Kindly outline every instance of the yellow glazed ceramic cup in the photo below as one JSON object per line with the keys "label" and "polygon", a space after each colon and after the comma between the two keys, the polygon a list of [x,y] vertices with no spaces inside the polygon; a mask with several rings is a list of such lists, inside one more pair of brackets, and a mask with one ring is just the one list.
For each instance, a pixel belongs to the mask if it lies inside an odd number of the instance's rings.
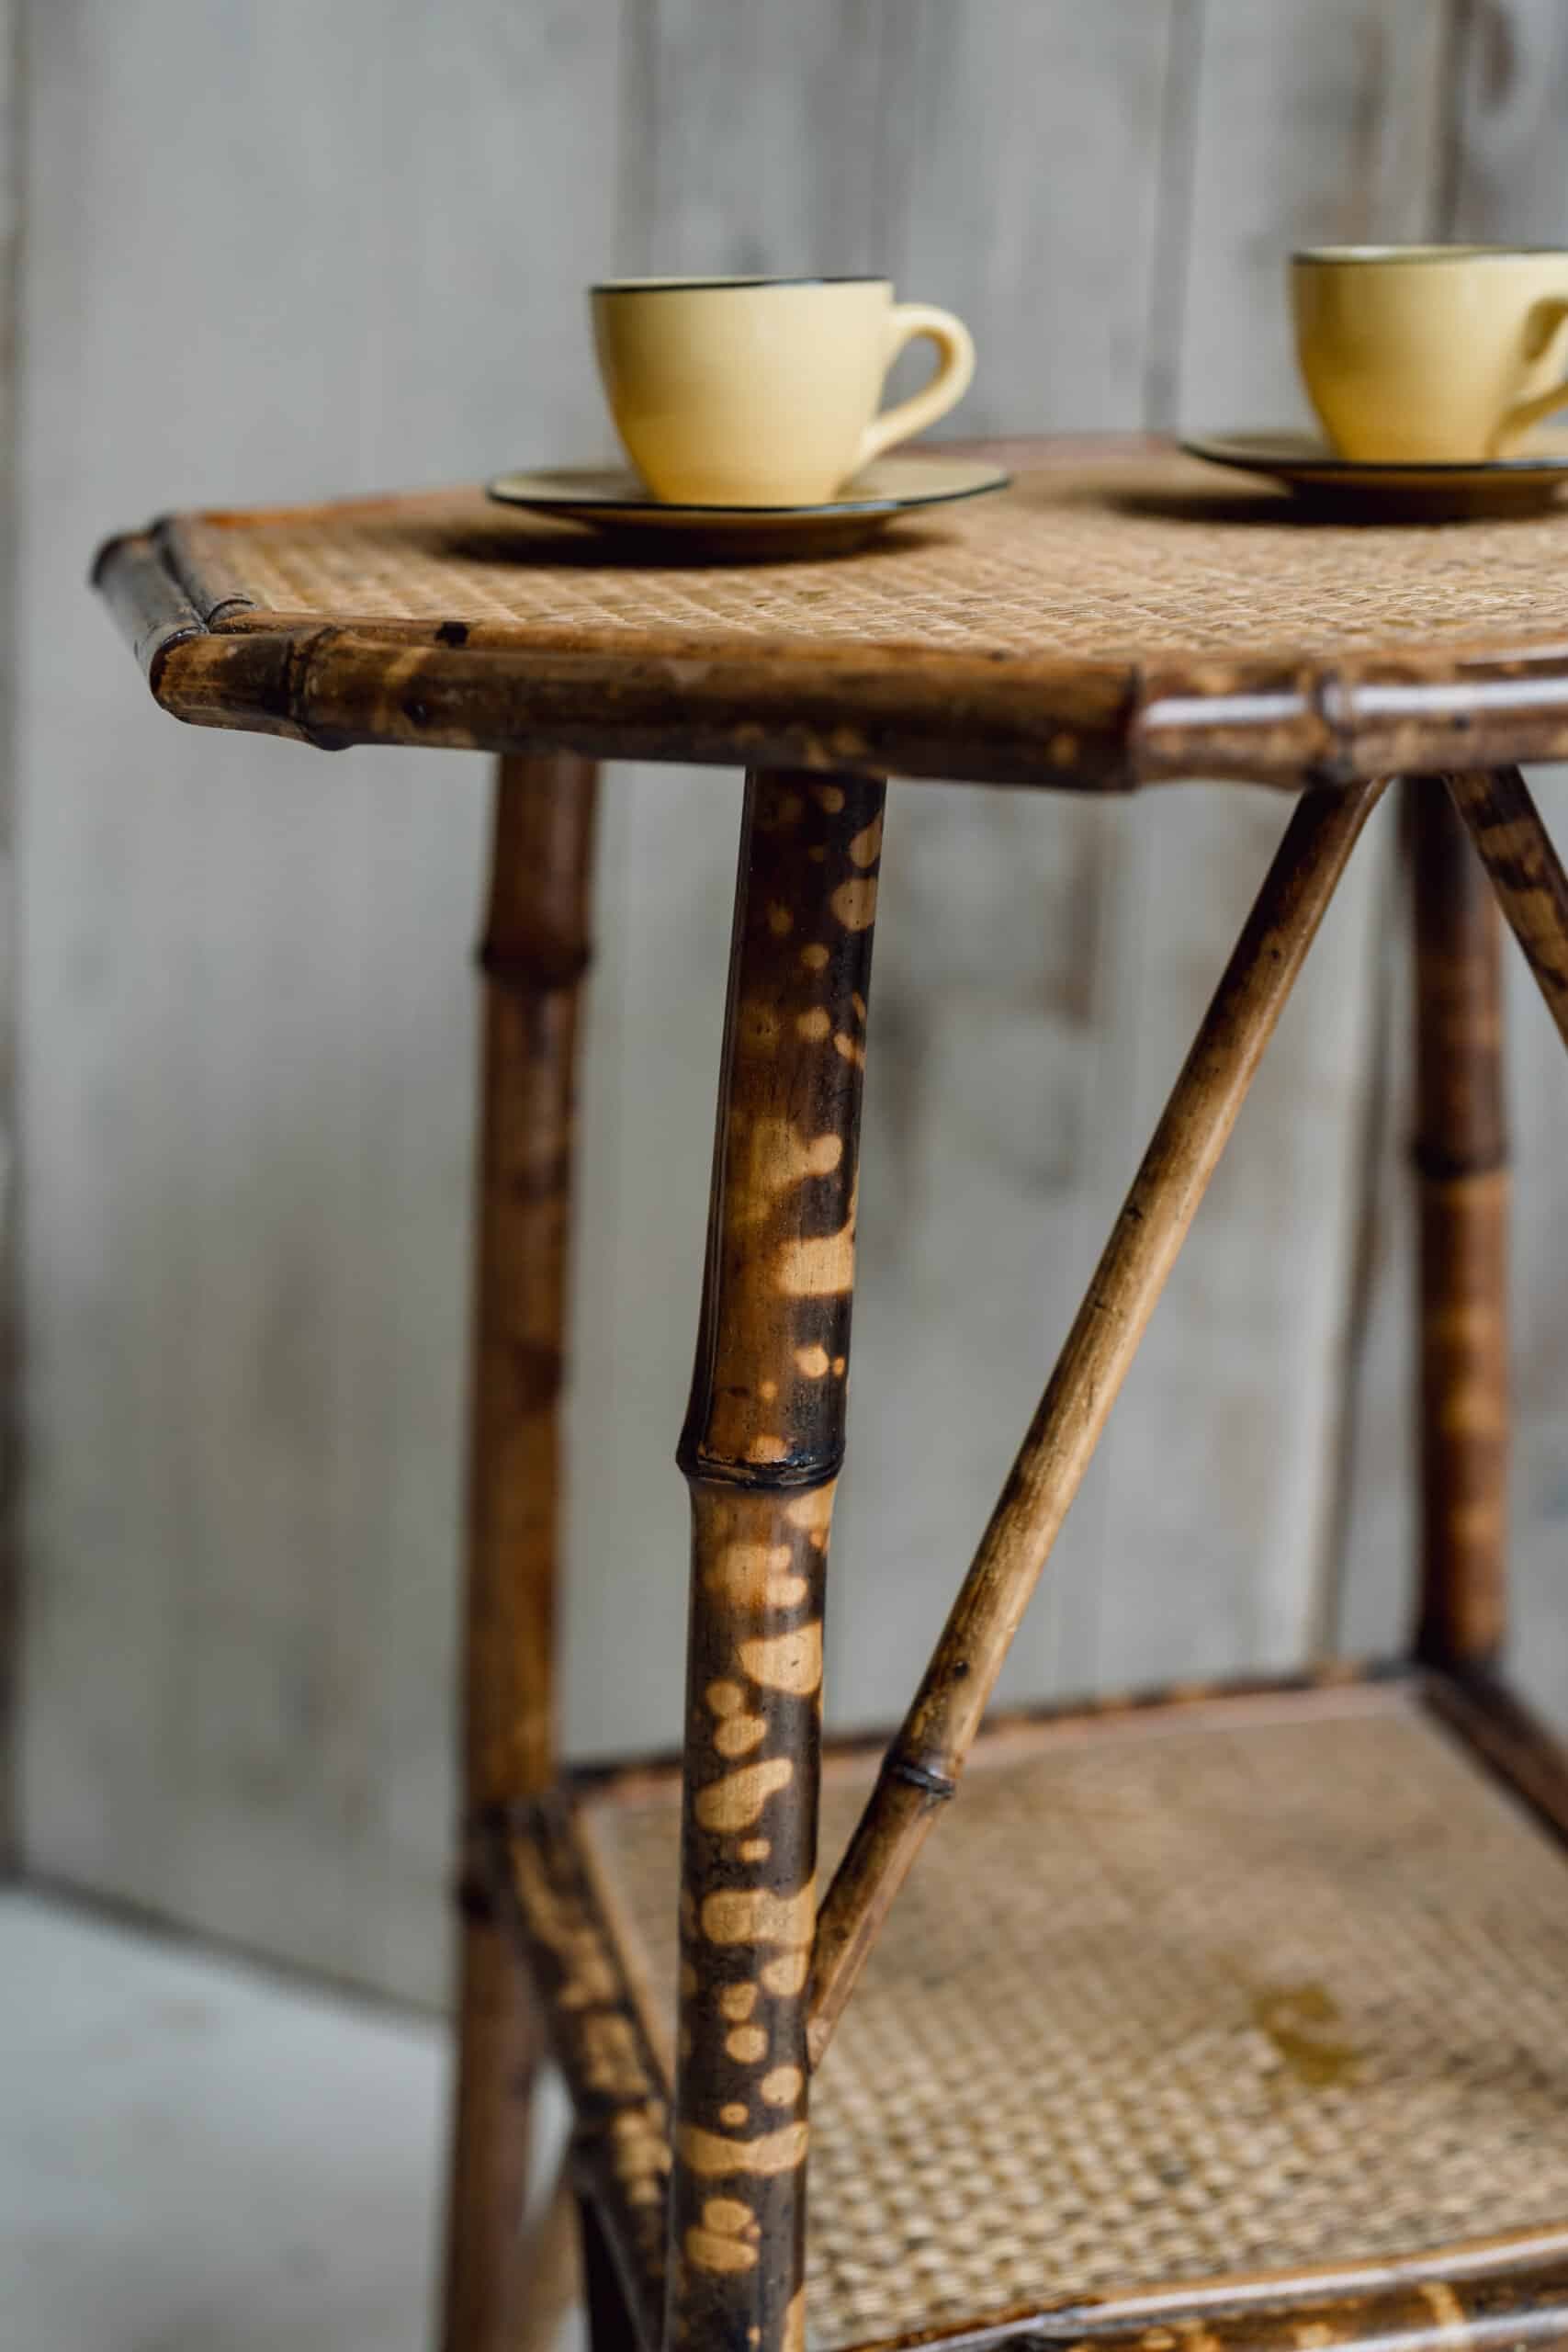
{"label": "yellow glazed ceramic cup", "polygon": [[1568,251],[1531,247],[1317,248],[1292,257],[1291,288],[1300,368],[1316,414],[1336,451],[1350,460],[1388,463],[1469,463],[1506,455],[1529,426],[1568,403],[1563,329],[1568,321]]}
{"label": "yellow glazed ceramic cup", "polygon": [[[938,419],[959,401],[974,375],[974,346],[965,327],[948,312],[919,304],[896,304],[887,279],[852,277],[807,279],[654,279],[616,281],[593,288],[591,298],[598,363],[617,432],[653,495],[668,503],[736,506],[817,505],[832,498],[869,461]],[[940,351],[936,375],[919,392],[884,413],[876,413],[886,374],[900,349],[915,336],[930,336]]]}

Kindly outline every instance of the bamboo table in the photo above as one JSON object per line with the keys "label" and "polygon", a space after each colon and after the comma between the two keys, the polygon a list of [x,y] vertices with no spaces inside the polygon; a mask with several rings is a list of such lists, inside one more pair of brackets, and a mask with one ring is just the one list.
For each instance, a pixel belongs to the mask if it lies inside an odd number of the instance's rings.
{"label": "bamboo table", "polygon": [[[501,754],[489,922],[468,1573],[463,1982],[447,2313],[449,2352],[515,2346],[528,2300],[517,2226],[537,2010],[572,2094],[595,2346],[773,2352],[956,2336],[1146,2347],[1568,2341],[1568,1769],[1495,1677],[1504,1627],[1506,1387],[1499,903],[1568,1037],[1568,886],[1515,763],[1568,755],[1568,520],[1354,527],[1310,519],[1268,489],[1224,485],[1156,444],[1014,446],[1017,488],[839,560],[739,568],[611,564],[592,543],[456,492],[275,513],[180,515],[107,547],[96,572],[165,709],[317,745],[424,743]],[[1106,793],[1195,775],[1277,784],[1298,799],[902,1727],[886,1748],[820,1751],[821,1615],[850,1345],[858,1126],[887,774]],[[1299,1679],[981,1724],[1001,1662],[1325,909],[1371,806],[1396,775],[1413,784],[1424,1522],[1411,1657],[1382,1671],[1339,1659]],[[748,768],[697,1363],[678,1455],[694,1499],[688,1693],[682,1757],[665,1767],[557,1781],[551,1675],[558,1399],[577,996],[586,960],[595,758],[716,761]],[[817,1902],[818,1800],[838,1868]],[[970,1763],[955,1819],[904,1883]],[[808,2092],[816,2203],[806,2204]]]}

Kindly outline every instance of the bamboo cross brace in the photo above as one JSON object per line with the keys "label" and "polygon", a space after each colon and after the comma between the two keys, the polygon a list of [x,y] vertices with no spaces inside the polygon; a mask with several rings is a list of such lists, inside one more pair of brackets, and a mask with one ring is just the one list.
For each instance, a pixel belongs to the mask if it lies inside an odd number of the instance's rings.
{"label": "bamboo cross brace", "polygon": [[823,1904],[816,1939],[810,2034],[812,2064],[818,2062],[852,1988],[942,1802],[952,1795],[1010,1645],[1292,985],[1360,830],[1384,785],[1375,782],[1342,792],[1317,788],[1301,797],[1149,1146],[922,1681]]}
{"label": "bamboo cross brace", "polygon": [[1533,972],[1555,1024],[1568,1045],[1568,878],[1524,780],[1517,767],[1454,775],[1447,778],[1449,791],[1472,833],[1505,914]]}
{"label": "bamboo cross brace", "polygon": [[665,2340],[671,2352],[722,2346],[795,2352],[804,2345],[805,2170],[807,2139],[807,1996],[814,1929],[825,1573],[835,1482],[842,1453],[853,1268],[858,1132],[884,786],[863,778],[785,773],[750,778],[742,833],[708,1229],[708,1257],[692,1394],[678,1458],[690,1484],[693,1517],[681,1871],[681,1963]]}

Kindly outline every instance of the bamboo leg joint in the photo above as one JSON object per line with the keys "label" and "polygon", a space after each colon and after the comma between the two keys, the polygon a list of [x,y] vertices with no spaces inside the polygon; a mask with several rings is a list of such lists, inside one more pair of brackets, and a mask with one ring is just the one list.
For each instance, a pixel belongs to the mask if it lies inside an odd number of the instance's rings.
{"label": "bamboo leg joint", "polygon": [[883,1769],[886,1773],[908,1783],[937,1802],[946,1802],[954,1797],[958,1791],[957,1780],[950,1774],[937,1770],[911,1758],[897,1757],[888,1759]]}
{"label": "bamboo leg joint", "polygon": [[783,1462],[758,1463],[705,1453],[699,1442],[684,1435],[677,1450],[677,1465],[692,1485],[717,1485],[761,1492],[791,1490],[804,1492],[833,1484],[840,1473],[845,1454],[842,1440],[827,1451],[818,1450]]}
{"label": "bamboo leg joint", "polygon": [[489,1927],[494,1925],[499,1915],[491,1893],[481,1881],[464,1873],[457,1882],[453,1898],[454,1907],[459,1918],[466,1923]]}
{"label": "bamboo leg joint", "polygon": [[1510,1163],[1506,1148],[1475,1160],[1447,1150],[1441,1146],[1416,1139],[1410,1146],[1409,1159],[1412,1169],[1424,1182],[1446,1186],[1489,1183],[1508,1173]]}
{"label": "bamboo leg joint", "polygon": [[574,991],[592,964],[592,952],[586,945],[551,942],[536,944],[525,953],[502,948],[485,941],[473,953],[475,965],[489,985],[524,995]]}

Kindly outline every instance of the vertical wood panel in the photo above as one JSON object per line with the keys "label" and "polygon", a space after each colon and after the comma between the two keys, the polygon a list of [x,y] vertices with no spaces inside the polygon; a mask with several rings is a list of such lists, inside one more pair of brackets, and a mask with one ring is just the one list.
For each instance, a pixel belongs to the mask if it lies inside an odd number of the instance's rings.
{"label": "vertical wood panel", "polygon": [[[1562,1558],[1568,1504],[1568,1306],[1562,1285],[1558,1171],[1568,1153],[1568,1075],[1560,1041],[1517,952],[1505,942],[1507,1020],[1506,1097],[1515,1166],[1512,1306],[1515,1375],[1509,1665],[1524,1690],[1552,1717],[1568,1722],[1568,1615],[1563,1607]],[[1408,1623],[1415,1543],[1413,1387],[1408,1357],[1413,1329],[1415,1226],[1404,1156],[1410,1124],[1408,949],[1404,941],[1388,1019],[1392,1103],[1377,1158],[1373,1215],[1375,1249],[1356,1401],[1345,1596],[1347,1637],[1360,1647],[1388,1646]],[[1553,0],[1472,0],[1451,96],[1446,233],[1467,240],[1561,243],[1568,203],[1568,158],[1561,132],[1568,105],[1568,14]],[[1568,780],[1561,768],[1532,772],[1531,786],[1559,846],[1568,841]]]}
{"label": "vertical wood panel", "polygon": [[[1376,820],[1357,853],[1125,1390],[1108,1440],[1109,1494],[1099,1615],[1086,1660],[1096,1679],[1119,1681],[1300,1660],[1318,1631],[1334,1535],[1333,1477],[1339,1431],[1338,1387],[1361,1190],[1359,1148],[1375,1031],[1371,982],[1389,873],[1386,820]],[[1439,162],[1443,13],[1420,0],[1206,0],[1201,24],[1178,397],[1183,420],[1253,424],[1292,414],[1299,401],[1285,299],[1286,254],[1302,242],[1420,236]],[[1106,1041],[1108,1078],[1134,1115],[1122,1148],[1129,1171],[1285,820],[1269,795],[1202,788],[1154,798],[1134,812],[1117,878],[1119,1004]]]}
{"label": "vertical wood panel", "polygon": [[1446,187],[1451,210],[1444,230],[1456,238],[1490,241],[1559,242],[1562,236],[1567,167],[1561,131],[1568,98],[1568,17],[1553,0],[1464,0],[1450,113],[1451,153]]}
{"label": "vertical wood panel", "polygon": [[479,762],[302,758],[287,747],[171,729],[136,693],[81,575],[104,529],[180,501],[281,498],[469,472],[575,444],[592,390],[579,293],[610,246],[617,90],[619,11],[607,0],[444,11],[433,0],[216,11],[191,0],[54,0],[33,12],[32,190],[26,351],[30,425],[24,553],[33,625],[25,695],[31,1488],[26,1833],[33,1861],[260,1946],[430,1997],[443,1987],[473,1012],[468,967],[487,779]]}
{"label": "vertical wood panel", "polygon": [[750,274],[870,271],[882,266],[881,152],[875,137],[886,0],[802,0],[784,10],[757,0],[643,0],[638,65],[643,78],[626,122],[629,140],[623,164],[640,200],[637,215],[623,224],[632,267],[653,271]]}
{"label": "vertical wood panel", "polygon": [[1196,152],[1181,344],[1179,410],[1187,425],[1311,421],[1296,373],[1287,295],[1288,254],[1301,244],[1421,239],[1433,232],[1433,209],[1443,153],[1447,10],[1429,0],[1273,0],[1262,8],[1247,0],[1204,0]]}
{"label": "vertical wood panel", "polygon": [[0,0],[0,1871],[10,1860],[16,1835],[14,1776],[20,1600],[19,1547],[16,1524],[17,1325],[16,1072],[17,983],[15,839],[16,782],[14,729],[17,683],[16,505],[17,492],[17,304],[21,224],[20,146],[23,99],[17,0]]}
{"label": "vertical wood panel", "polygon": [[1160,246],[1160,202],[1174,10],[1170,0],[1102,0],[1094,9],[1010,0],[955,9],[942,0],[888,0],[882,133],[888,198],[887,245],[903,291],[960,311],[975,333],[979,357],[974,389],[945,429],[953,434],[1140,425]]}
{"label": "vertical wood panel", "polygon": [[[1124,829],[1119,811],[958,787],[893,793],[883,869],[877,997],[868,1076],[853,1400],[829,1605],[829,1705],[841,1719],[885,1722],[900,1716],[983,1527],[1115,1204],[1100,1188],[1106,903]],[[902,292],[957,308],[973,327],[980,357],[975,389],[949,426],[955,433],[1138,423],[1149,359],[1172,8],[1133,0],[1086,10],[1007,0],[963,10],[920,0],[886,10],[882,112],[887,257]],[[1102,1484],[1092,1476],[1006,1672],[1004,1694],[1038,1694],[1060,1681],[1061,1611],[1096,1585]]]}

